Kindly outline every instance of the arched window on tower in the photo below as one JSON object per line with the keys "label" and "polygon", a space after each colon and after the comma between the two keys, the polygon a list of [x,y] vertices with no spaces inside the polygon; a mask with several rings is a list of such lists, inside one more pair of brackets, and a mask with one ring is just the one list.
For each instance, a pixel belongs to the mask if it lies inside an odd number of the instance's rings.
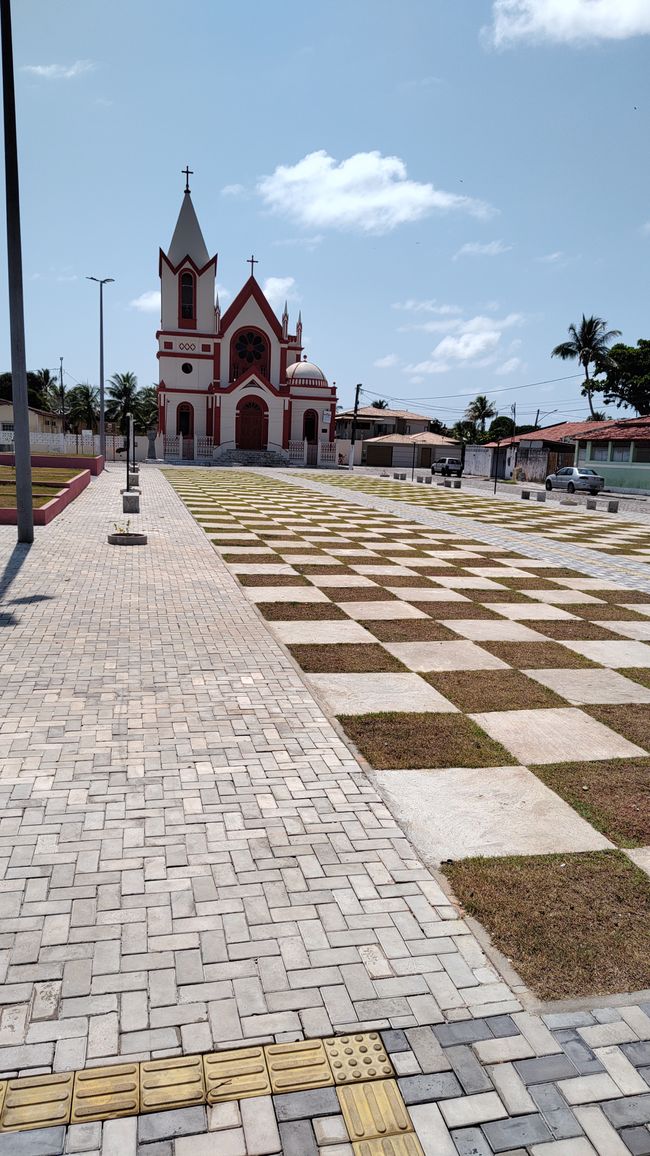
{"label": "arched window on tower", "polygon": [[180,286],[179,293],[180,297],[179,306],[179,318],[181,327],[194,327],[196,324],[196,279],[193,272],[186,270],[180,275]]}

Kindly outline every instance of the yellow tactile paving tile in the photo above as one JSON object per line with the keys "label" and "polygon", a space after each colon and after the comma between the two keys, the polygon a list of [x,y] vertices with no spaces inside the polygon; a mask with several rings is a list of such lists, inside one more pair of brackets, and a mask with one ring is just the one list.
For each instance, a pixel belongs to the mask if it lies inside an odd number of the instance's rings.
{"label": "yellow tactile paving tile", "polygon": [[264,1050],[261,1046],[214,1053],[203,1055],[203,1059],[208,1105],[222,1101],[270,1094],[271,1088]]}
{"label": "yellow tactile paving tile", "polygon": [[337,1086],[337,1094],[350,1138],[356,1142],[404,1134],[413,1131],[413,1125],[395,1080],[384,1080],[352,1085]]}
{"label": "yellow tactile paving tile", "polygon": [[323,1044],[323,1040],[307,1040],[288,1044],[270,1045],[265,1048],[273,1092],[282,1093],[298,1091],[316,1087],[321,1087],[333,1084],[334,1080]]}
{"label": "yellow tactile paving tile", "polygon": [[143,1062],[140,1065],[140,1112],[159,1111],[201,1104],[205,1101],[205,1085],[203,1059],[201,1055]]}
{"label": "yellow tactile paving tile", "polygon": [[408,1134],[362,1141],[353,1145],[354,1156],[426,1156],[417,1136],[413,1133]]}
{"label": "yellow tactile paving tile", "polygon": [[4,1108],[4,1102],[6,1091],[7,1085],[7,1081],[5,1080],[0,1082],[0,1119],[1,1121],[3,1106]]}
{"label": "yellow tactile paving tile", "polygon": [[73,1073],[60,1073],[60,1074],[19,1078],[7,1081],[0,1127],[1,1132],[48,1127],[68,1123],[70,1114],[73,1086]]}
{"label": "yellow tactile paving tile", "polygon": [[336,1084],[354,1083],[361,1080],[382,1079],[393,1076],[394,1071],[386,1053],[379,1032],[369,1032],[324,1039],[324,1045]]}
{"label": "yellow tactile paving tile", "polygon": [[140,1105],[139,1086],[139,1063],[106,1066],[77,1072],[75,1078],[71,1117],[71,1123],[81,1123],[87,1121],[108,1119],[138,1114]]}

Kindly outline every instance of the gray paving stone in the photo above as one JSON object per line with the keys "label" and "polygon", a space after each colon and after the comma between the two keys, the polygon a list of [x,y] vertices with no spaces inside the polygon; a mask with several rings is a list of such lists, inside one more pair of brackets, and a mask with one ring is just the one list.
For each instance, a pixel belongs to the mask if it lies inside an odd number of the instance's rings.
{"label": "gray paving stone", "polygon": [[273,1101],[277,1119],[281,1122],[306,1119],[316,1116],[327,1116],[336,1114],[339,1110],[339,1104],[335,1089],[331,1087],[326,1087],[297,1092],[275,1095]]}
{"label": "gray paving stone", "polygon": [[152,1144],[143,1145],[143,1144],[138,1145],[137,1152],[137,1156],[174,1156],[173,1149],[173,1141],[159,1141]]}
{"label": "gray paving stone", "polygon": [[514,1067],[523,1081],[527,1085],[575,1077],[578,1073],[572,1062],[565,1055],[552,1055],[543,1057],[519,1060],[514,1062]]}
{"label": "gray paving stone", "polygon": [[449,1060],[456,1075],[462,1086],[465,1093],[470,1094],[483,1092],[492,1090],[493,1086],[490,1078],[475,1056],[471,1049],[466,1045],[459,1045],[446,1049],[446,1055]]}
{"label": "gray paving stone", "polygon": [[540,1084],[529,1086],[529,1093],[541,1113],[555,1140],[570,1138],[582,1135],[583,1131],[576,1118],[559,1091],[553,1084]]}
{"label": "gray paving stone", "polygon": [[650,1094],[626,1097],[601,1104],[603,1111],[615,1128],[645,1124],[650,1122]]}
{"label": "gray paving stone", "polygon": [[590,1075],[605,1071],[603,1065],[594,1054],[592,1049],[573,1031],[560,1031],[554,1033],[564,1051],[581,1075]]}
{"label": "gray paving stone", "polygon": [[493,1036],[500,1038],[519,1035],[521,1032],[510,1015],[498,1015],[487,1017],[485,1021]]}
{"label": "gray paving stone", "polygon": [[49,1128],[29,1130],[18,1133],[0,1133],[0,1156],[60,1156],[64,1151],[66,1128],[61,1126]]}
{"label": "gray paving stone", "polygon": [[641,1126],[641,1127],[626,1128],[621,1130],[620,1134],[621,1138],[626,1145],[633,1156],[650,1156],[650,1129]]}
{"label": "gray paving stone", "polygon": [[451,1046],[455,1044],[467,1044],[478,1041],[493,1038],[493,1034],[486,1020],[480,1019],[468,1019],[455,1023],[447,1023],[434,1026],[433,1031],[440,1044],[444,1047]]}
{"label": "gray paving stone", "polygon": [[206,1131],[207,1127],[206,1109],[202,1107],[191,1107],[170,1111],[141,1115],[138,1119],[138,1140],[141,1144],[157,1140],[173,1139],[177,1137],[199,1134]]}
{"label": "gray paving stone", "polygon": [[494,1152],[504,1153],[516,1146],[527,1146],[551,1141],[552,1136],[541,1115],[532,1115],[486,1123],[482,1127],[484,1132]]}
{"label": "gray paving stone", "polygon": [[280,1123],[279,1128],[283,1156],[318,1156],[318,1151],[312,1126],[308,1119],[284,1123]]}
{"label": "gray paving stone", "polygon": [[453,1140],[459,1156],[492,1156],[493,1151],[486,1138],[480,1129],[472,1127],[472,1128],[453,1130],[451,1134]]}
{"label": "gray paving stone", "polygon": [[450,1073],[444,1072],[409,1076],[398,1079],[398,1085],[406,1104],[414,1104],[461,1096],[463,1091],[456,1077]]}
{"label": "gray paving stone", "polygon": [[638,1043],[625,1043],[620,1045],[621,1050],[634,1066],[641,1067],[644,1065],[650,1065],[650,1042],[640,1042]]}
{"label": "gray paving stone", "polygon": [[403,1031],[401,1030],[389,1030],[381,1032],[381,1037],[385,1048],[388,1053],[395,1052],[406,1051],[410,1049],[409,1043]]}

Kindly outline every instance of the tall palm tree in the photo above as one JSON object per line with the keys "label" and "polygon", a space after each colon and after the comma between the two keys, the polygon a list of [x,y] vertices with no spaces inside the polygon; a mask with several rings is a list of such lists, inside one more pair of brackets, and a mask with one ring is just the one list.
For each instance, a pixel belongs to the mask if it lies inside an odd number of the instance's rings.
{"label": "tall palm tree", "polygon": [[158,422],[158,404],[157,385],[152,385],[141,389],[136,396],[136,408],[135,417],[137,432],[144,433],[151,428],[157,428]]}
{"label": "tall palm tree", "polygon": [[556,346],[550,355],[566,360],[577,360],[584,370],[585,378],[581,392],[588,400],[591,417],[596,417],[593,405],[594,380],[589,376],[589,366],[593,365],[598,369],[614,368],[615,363],[609,352],[609,347],[616,337],[621,336],[621,331],[616,329],[608,330],[606,321],[593,315],[588,318],[583,314],[578,326],[572,323],[567,329],[571,339]]}
{"label": "tall palm tree", "polygon": [[116,373],[109,379],[108,390],[109,399],[106,405],[106,417],[108,421],[118,423],[122,433],[126,435],[127,431],[127,416],[130,412],[135,417],[137,403],[138,385],[136,375],[130,371],[122,373]]}
{"label": "tall palm tree", "polygon": [[388,402],[383,399],[377,399],[371,403],[373,408],[383,410],[388,408]]}
{"label": "tall palm tree", "polygon": [[498,411],[494,404],[484,395],[478,395],[467,407],[465,414],[465,419],[470,422],[480,425],[481,432],[485,432],[485,428],[487,419],[495,417]]}
{"label": "tall palm tree", "polygon": [[99,417],[98,390],[86,383],[81,383],[68,393],[68,419],[71,426],[78,432],[84,429],[90,429],[94,431],[97,427]]}

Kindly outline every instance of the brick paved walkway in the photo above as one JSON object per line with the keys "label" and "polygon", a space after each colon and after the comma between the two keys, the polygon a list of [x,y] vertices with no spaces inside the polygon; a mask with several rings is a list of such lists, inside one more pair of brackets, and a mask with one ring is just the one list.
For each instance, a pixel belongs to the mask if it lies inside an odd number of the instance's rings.
{"label": "brick paved walkway", "polygon": [[[142,522],[151,536],[147,549],[119,550],[104,543],[120,505],[121,469],[110,469],[26,550],[14,549],[15,530],[0,527],[4,579],[0,642],[1,676],[0,960],[2,967],[0,1038],[3,1073],[10,1076],[90,1066],[379,1028],[426,1156],[517,1151],[555,1156],[649,1151],[650,1006],[532,1017],[486,959],[476,939],[416,854],[300,677],[160,472],[143,468]],[[265,1154],[351,1156],[334,1089],[279,1096],[232,1104],[70,1127],[0,1135],[0,1154],[77,1152],[153,1156]],[[417,1152],[417,1147],[375,1146],[363,1154]]]}

